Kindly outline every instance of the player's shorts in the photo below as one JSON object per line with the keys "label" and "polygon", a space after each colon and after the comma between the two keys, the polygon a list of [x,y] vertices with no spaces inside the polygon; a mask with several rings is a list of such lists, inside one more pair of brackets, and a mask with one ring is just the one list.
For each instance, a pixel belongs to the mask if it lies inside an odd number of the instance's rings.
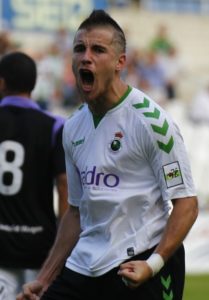
{"label": "player's shorts", "polygon": [[[48,289],[40,300],[84,300],[88,299],[101,300],[115,299],[120,300],[160,300],[165,299],[182,300],[183,294],[185,275],[185,256],[183,244],[163,267],[159,273],[145,283],[133,290],[126,286],[118,274],[117,276],[118,268],[115,268],[103,275],[98,277],[90,277],[79,274],[65,267],[57,278]],[[154,248],[143,253],[133,257],[128,260],[145,260],[151,255],[154,249]]]}
{"label": "player's shorts", "polygon": [[0,268],[0,300],[15,300],[17,295],[22,289],[22,285],[28,282],[35,280],[36,276],[37,276],[38,270],[22,269],[2,268]]}

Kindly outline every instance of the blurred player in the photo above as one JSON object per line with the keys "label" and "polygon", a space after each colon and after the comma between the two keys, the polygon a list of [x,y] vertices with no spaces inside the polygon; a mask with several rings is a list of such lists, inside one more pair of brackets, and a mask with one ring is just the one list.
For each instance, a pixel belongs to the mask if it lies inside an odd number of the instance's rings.
{"label": "blurred player", "polygon": [[[0,103],[0,299],[14,300],[20,287],[25,282],[33,279],[46,257],[55,237],[57,226],[57,222],[65,212],[67,204],[67,189],[65,163],[62,142],[63,119],[41,111],[37,104],[31,100],[31,93],[35,85],[37,76],[35,63],[32,58],[22,52],[14,52],[4,56],[0,61],[0,92],[2,99]],[[54,208],[54,182],[56,182],[59,208],[57,217]]]}

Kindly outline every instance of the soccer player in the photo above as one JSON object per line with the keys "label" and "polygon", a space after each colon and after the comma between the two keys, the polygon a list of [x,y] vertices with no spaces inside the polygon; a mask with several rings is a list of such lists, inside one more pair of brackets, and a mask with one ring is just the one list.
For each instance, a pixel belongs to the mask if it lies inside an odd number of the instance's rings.
{"label": "soccer player", "polygon": [[[0,93],[3,98],[0,103],[0,299],[14,300],[23,283],[34,278],[46,257],[53,243],[56,232],[57,224],[67,207],[67,183],[64,152],[62,141],[62,134],[64,122],[63,118],[51,115],[40,110],[39,106],[31,100],[31,93],[36,83],[36,65],[32,58],[22,52],[13,52],[2,57],[0,61]],[[57,216],[54,206],[54,180],[56,183],[59,209]]]}
{"label": "soccer player", "polygon": [[78,87],[85,104],[66,121],[63,134],[69,190],[69,208],[61,222],[56,240],[49,255],[35,281],[23,286],[23,292],[17,296],[17,300],[33,299],[52,300],[118,299],[122,300],[133,299],[154,300],[169,299],[182,300],[185,273],[183,241],[198,216],[198,201],[183,140],[178,128],[170,116],[148,96],[139,90],[127,85],[121,78],[121,73],[125,66],[126,58],[126,39],[120,26],[104,10],[95,10],[80,25],[75,35],[73,46],[73,69]]}

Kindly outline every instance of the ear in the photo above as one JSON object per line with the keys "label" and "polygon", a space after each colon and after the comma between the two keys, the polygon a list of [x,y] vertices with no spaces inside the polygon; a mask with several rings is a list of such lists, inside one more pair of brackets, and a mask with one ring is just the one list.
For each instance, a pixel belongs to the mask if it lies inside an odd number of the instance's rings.
{"label": "ear", "polygon": [[124,69],[126,62],[126,55],[124,52],[123,54],[119,54],[121,55],[119,56],[118,61],[116,65],[116,71],[122,71],[120,70]]}

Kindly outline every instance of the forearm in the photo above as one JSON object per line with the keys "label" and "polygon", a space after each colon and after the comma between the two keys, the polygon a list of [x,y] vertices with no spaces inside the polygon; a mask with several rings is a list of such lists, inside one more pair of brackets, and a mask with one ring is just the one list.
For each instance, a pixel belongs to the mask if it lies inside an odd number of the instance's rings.
{"label": "forearm", "polygon": [[[59,226],[57,236],[53,246],[50,252],[48,257],[42,267],[36,279],[41,282],[41,283],[46,289],[49,284],[53,281],[63,267],[67,257],[68,257],[78,240],[80,232],[80,222],[79,213],[77,208],[69,207],[62,219]],[[70,228],[70,230],[67,229]]]}
{"label": "forearm", "polygon": [[127,285],[131,288],[135,288],[151,277],[158,273],[163,266],[165,261],[167,261],[178,248],[182,243],[191,228],[197,217],[198,212],[197,197],[192,197],[188,199],[176,199],[174,202],[174,207],[168,221],[161,240],[154,252],[146,261],[142,260],[142,261],[139,260],[127,262],[120,265],[118,274],[124,279]]}
{"label": "forearm", "polygon": [[67,197],[68,199],[67,182],[67,177],[65,173],[61,174],[59,174],[56,178],[56,185],[58,196],[58,220],[60,221],[66,210],[67,210],[68,206]]}
{"label": "forearm", "polygon": [[166,227],[163,234],[162,238],[160,242],[155,250],[155,252],[160,254],[165,262],[178,248],[180,246],[190,230],[196,219],[198,214],[198,203],[196,197],[192,197],[188,199],[177,199],[173,201],[174,205],[173,211],[170,216]]}

